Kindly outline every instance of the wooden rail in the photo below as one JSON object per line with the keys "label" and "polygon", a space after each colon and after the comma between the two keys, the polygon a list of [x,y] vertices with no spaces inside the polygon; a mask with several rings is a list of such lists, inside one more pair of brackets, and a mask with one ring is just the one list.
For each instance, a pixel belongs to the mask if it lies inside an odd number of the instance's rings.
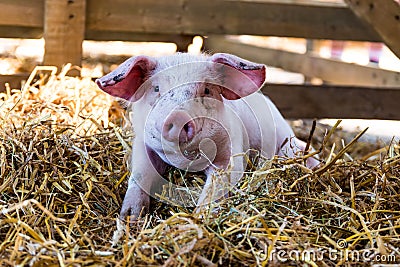
{"label": "wooden rail", "polygon": [[[378,34],[358,20],[346,6],[341,4],[323,3],[315,1],[302,1],[303,5],[291,1],[274,1],[270,0],[258,1],[218,0],[214,1],[194,0],[179,1],[173,0],[121,0],[117,1],[103,0],[86,0],[86,14],[85,39],[95,38],[95,34],[100,32],[104,40],[108,40],[108,34],[115,37],[116,33],[121,33],[121,40],[126,37],[126,33],[169,34],[186,34],[190,35],[227,34],[231,35],[246,34],[275,36],[298,37],[313,39],[334,39],[347,40],[378,41],[382,40]],[[9,35],[6,31],[16,27],[20,27],[20,32],[25,32],[24,38],[37,37],[38,30],[44,28],[45,0],[0,0],[0,7],[2,14],[0,21],[0,36]],[[72,6],[77,4],[79,0],[58,0],[62,3],[68,3]]]}
{"label": "wooden rail", "polygon": [[22,82],[27,80],[29,76],[29,74],[25,74],[4,75],[0,75],[0,93],[5,92],[6,90],[5,84],[8,83],[11,89],[20,89],[21,87]]}
{"label": "wooden rail", "polygon": [[210,36],[206,41],[206,48],[212,52],[226,52],[240,55],[250,60],[266,64],[268,66],[272,66],[295,72],[302,73],[309,77],[316,77],[329,82],[339,85],[349,85],[387,87],[400,87],[400,73],[373,67],[351,64],[336,60],[322,58],[308,53],[304,54],[295,53],[281,50],[272,49],[241,43],[239,41],[217,36]]}
{"label": "wooden rail", "polygon": [[88,0],[88,7],[87,30],[106,31],[120,31],[158,33],[175,33],[208,35],[209,34],[227,34],[236,35],[245,34],[279,36],[298,37],[314,39],[322,38],[327,39],[363,40],[381,41],[379,35],[361,23],[346,6],[334,4],[329,5],[305,4],[297,4],[287,1],[215,1],[193,0],[187,1],[165,0],[114,1],[111,6],[109,0]]}
{"label": "wooden rail", "polygon": [[[341,118],[364,119],[385,119],[400,120],[400,113],[398,110],[400,95],[400,88],[385,88],[385,89],[366,87],[338,86],[332,86],[324,85],[320,86],[306,85],[266,84],[260,91],[271,98],[286,118],[309,118],[313,119],[322,118]],[[29,77],[26,73],[21,75],[14,75],[0,76],[0,92],[5,91],[4,84],[6,82],[10,83],[11,88],[20,88],[21,82]]]}
{"label": "wooden rail", "polygon": [[385,88],[385,89],[366,87],[340,86],[330,86],[324,85],[320,86],[304,85],[267,84],[260,90],[271,98],[286,118],[342,118],[365,119],[383,119],[400,120],[399,104],[400,92],[400,88]]}

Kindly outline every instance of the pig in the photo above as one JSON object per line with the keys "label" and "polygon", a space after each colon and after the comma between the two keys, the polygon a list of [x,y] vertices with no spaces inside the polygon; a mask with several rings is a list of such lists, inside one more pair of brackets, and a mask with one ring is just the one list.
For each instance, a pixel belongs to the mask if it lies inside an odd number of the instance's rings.
{"label": "pig", "polygon": [[[109,94],[125,101],[132,109],[132,123],[135,133],[132,149],[131,170],[127,191],[121,208],[120,219],[131,218],[138,218],[141,213],[148,211],[152,188],[162,183],[162,176],[170,165],[187,171],[204,172],[206,177],[205,184],[197,201],[197,210],[226,195],[229,189],[226,185],[234,186],[241,178],[246,167],[246,155],[253,156],[258,153],[266,157],[277,155],[294,158],[298,152],[305,150],[305,143],[296,138],[291,128],[269,98],[257,92],[266,80],[266,66],[246,60],[234,55],[224,53],[192,55],[187,53],[177,53],[172,55],[158,57],[142,56],[134,56],[127,60],[110,73],[96,80],[98,87]],[[306,165],[311,168],[320,163],[315,158],[308,158]],[[220,172],[228,168],[230,172]]]}

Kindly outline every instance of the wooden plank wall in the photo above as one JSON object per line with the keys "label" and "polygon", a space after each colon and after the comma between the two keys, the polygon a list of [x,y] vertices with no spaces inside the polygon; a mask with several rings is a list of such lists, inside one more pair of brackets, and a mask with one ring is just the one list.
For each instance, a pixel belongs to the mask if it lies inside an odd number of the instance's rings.
{"label": "wooden plank wall", "polygon": [[[311,77],[319,77],[337,84],[352,84],[358,87],[341,86],[279,85],[268,85],[261,90],[274,100],[285,116],[292,118],[359,118],[400,119],[397,104],[400,97],[399,73],[323,59],[310,54],[299,54],[241,44],[226,39],[220,36],[245,34],[252,35],[294,37],[314,39],[350,40],[357,41],[385,41],[398,56],[400,42],[398,38],[399,26],[399,6],[393,6],[394,0],[381,0],[378,8],[371,0],[345,0],[348,4],[329,3],[316,0],[266,0],[260,1],[228,0],[192,0],[188,1],[164,0],[34,0],[0,0],[0,8],[3,12],[0,18],[0,37],[38,38],[43,36],[46,41],[44,64],[60,66],[68,62],[79,65],[81,60],[83,40],[160,41],[171,41],[177,43],[180,50],[187,46],[195,35],[210,36],[207,45],[213,51],[231,52],[250,59],[304,74]],[[25,75],[0,76],[0,83],[11,82],[11,87],[16,88]]]}
{"label": "wooden plank wall", "polygon": [[177,43],[179,52],[188,46],[194,34],[207,35],[213,34],[226,35],[254,34],[256,35],[298,37],[313,39],[317,38],[332,39],[381,41],[380,36],[373,30],[366,26],[343,4],[331,3],[310,0],[306,1],[291,1],[287,0],[279,1],[270,0],[258,1],[215,1],[193,0],[187,1],[165,0],[124,0],[114,1],[111,5],[109,0],[0,0],[0,10],[4,11],[0,21],[0,37],[37,38],[42,33],[46,41],[44,64],[60,66],[66,61],[79,66],[82,53],[81,43],[84,39],[91,40],[125,40],[172,41]]}
{"label": "wooden plank wall", "polygon": [[[330,39],[368,41],[381,41],[380,36],[372,29],[366,26],[354,16],[351,10],[341,4],[324,3],[320,1],[305,1],[301,4],[286,0],[278,1],[274,0],[254,1],[212,1],[196,0],[186,1],[166,0],[162,1],[154,0],[122,0],[110,2],[110,0],[86,0],[87,6],[85,39],[96,38],[96,33],[100,33],[104,40],[109,40],[108,35],[113,36],[121,32],[121,41],[128,34],[173,34],[202,35],[217,34],[226,35],[251,34],[269,36],[299,37],[313,39]],[[38,29],[44,29],[44,12],[45,0],[0,0],[0,8],[4,15],[0,20],[0,34],[6,34],[1,29],[9,29],[16,26],[26,28],[25,38],[29,37],[29,30],[33,30],[31,37],[35,37]],[[59,2],[68,2],[68,0],[59,0]]]}

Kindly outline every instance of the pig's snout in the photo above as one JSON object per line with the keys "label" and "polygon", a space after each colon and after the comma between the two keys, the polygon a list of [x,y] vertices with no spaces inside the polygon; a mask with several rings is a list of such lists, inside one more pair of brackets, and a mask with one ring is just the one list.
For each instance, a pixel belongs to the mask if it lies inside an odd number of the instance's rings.
{"label": "pig's snout", "polygon": [[193,139],[195,132],[196,126],[194,121],[188,113],[184,111],[174,111],[167,117],[164,123],[162,130],[162,134],[163,138],[169,141],[173,142],[179,140],[179,142],[187,142]]}

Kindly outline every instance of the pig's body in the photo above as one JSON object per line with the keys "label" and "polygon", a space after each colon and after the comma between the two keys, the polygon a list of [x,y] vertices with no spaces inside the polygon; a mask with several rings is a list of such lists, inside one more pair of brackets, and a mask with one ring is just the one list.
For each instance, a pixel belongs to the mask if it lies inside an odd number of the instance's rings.
{"label": "pig's body", "polygon": [[[265,80],[265,66],[244,60],[233,55],[223,54],[193,56],[186,54],[177,54],[156,59],[148,57],[134,57],[122,64],[118,69],[98,80],[99,87],[113,95],[134,102],[132,118],[136,136],[133,145],[132,172],[121,212],[121,217],[128,215],[138,216],[143,208],[148,208],[151,188],[159,182],[168,165],[191,171],[204,171],[207,176],[207,181],[196,205],[200,206],[217,199],[226,193],[226,188],[222,188],[222,184],[236,185],[245,168],[245,161],[242,155],[250,150],[258,151],[268,158],[276,154],[292,157],[306,145],[295,137],[292,130],[269,99],[256,92]],[[219,169],[225,169],[231,164],[230,176],[216,174]],[[317,165],[317,160],[309,159],[308,166]]]}
{"label": "pig's body", "polygon": [[[235,110],[239,116],[245,127],[246,132],[249,133],[250,148],[261,152],[263,156],[270,157],[274,155],[279,155],[289,157],[293,157],[295,152],[304,149],[304,143],[296,138],[291,128],[275,106],[269,98],[259,93],[255,93],[241,99],[233,101],[225,100],[225,104]],[[292,150],[290,146],[297,146],[297,150]],[[253,113],[253,117],[249,115]],[[270,141],[274,139],[274,143]]]}

